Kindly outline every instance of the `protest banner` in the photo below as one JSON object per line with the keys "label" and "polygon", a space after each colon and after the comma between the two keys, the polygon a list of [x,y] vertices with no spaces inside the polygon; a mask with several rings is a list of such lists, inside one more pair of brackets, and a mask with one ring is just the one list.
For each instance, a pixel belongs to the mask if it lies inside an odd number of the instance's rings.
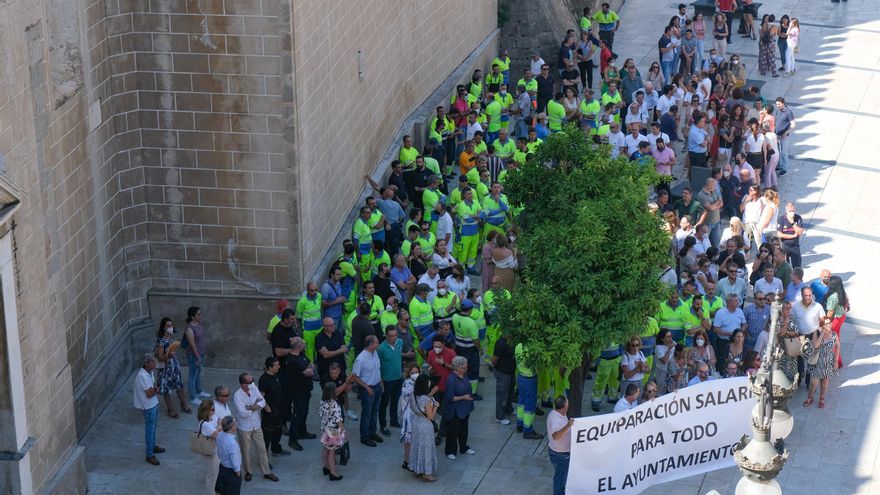
{"label": "protest banner", "polygon": [[624,412],[577,418],[571,431],[571,454],[566,493],[572,495],[612,493],[616,495],[638,494],[652,485],[695,475],[735,465],[732,448],[744,434],[750,434],[751,411],[755,403],[746,377],[706,381],[665,395]]}

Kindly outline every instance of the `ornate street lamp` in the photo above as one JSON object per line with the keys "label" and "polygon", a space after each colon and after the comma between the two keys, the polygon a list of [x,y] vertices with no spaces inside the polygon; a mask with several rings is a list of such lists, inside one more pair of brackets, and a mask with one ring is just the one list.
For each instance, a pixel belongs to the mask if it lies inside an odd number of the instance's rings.
{"label": "ornate street lamp", "polygon": [[749,379],[752,392],[758,402],[752,412],[752,439],[745,435],[735,447],[734,458],[743,475],[736,488],[736,495],[761,495],[782,494],[781,488],[775,478],[783,467],[788,456],[783,440],[792,432],[793,419],[787,407],[787,402],[797,390],[797,375],[792,381],[779,369],[778,359],[783,350],[778,346],[777,329],[782,307],[782,294],[777,294],[771,306],[769,337],[761,366],[757,372]]}

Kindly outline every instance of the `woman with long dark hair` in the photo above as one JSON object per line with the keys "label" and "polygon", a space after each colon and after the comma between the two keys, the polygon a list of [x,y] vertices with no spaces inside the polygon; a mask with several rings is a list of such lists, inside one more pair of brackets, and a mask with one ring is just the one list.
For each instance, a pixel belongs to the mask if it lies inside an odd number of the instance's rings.
{"label": "woman with long dark hair", "polygon": [[167,317],[163,317],[159,325],[154,350],[157,361],[157,368],[159,393],[163,396],[169,417],[176,419],[180,417],[173,407],[171,392],[175,391],[179,401],[181,410],[188,414],[193,412],[187,404],[187,399],[184,389],[179,361],[175,355],[180,343],[175,342],[173,336],[175,332],[173,321]]}
{"label": "woman with long dark hair", "polygon": [[[825,306],[827,313],[827,317],[832,319],[831,324],[831,328],[837,336],[838,344],[840,343],[840,334],[842,326],[846,319],[846,314],[850,309],[848,298],[843,285],[842,279],[838,276],[830,276],[828,285],[829,287],[825,301]],[[838,352],[837,361],[837,368],[843,368],[842,358]]]}
{"label": "woman with long dark hair", "polygon": [[774,39],[777,29],[771,22],[769,15],[764,15],[762,19],[760,28],[759,51],[759,71],[761,75],[766,75],[769,71],[773,77],[779,77],[777,70],[775,61],[776,51],[776,45]]}
{"label": "woman with long dark hair", "polygon": [[206,343],[207,339],[205,329],[202,323],[202,313],[198,307],[193,306],[188,308],[186,322],[187,324],[183,338],[186,341],[180,345],[186,348],[189,368],[188,381],[188,390],[192,405],[201,405],[201,399],[211,398],[210,394],[201,390],[200,385],[200,376],[201,370],[204,365],[207,355]]}
{"label": "woman with long dark hair", "polygon": [[435,475],[437,468],[437,448],[435,443],[434,420],[437,410],[437,404],[432,397],[437,387],[431,387],[429,376],[421,373],[414,382],[413,394],[409,398],[412,421],[411,446],[408,462],[410,468],[423,482],[431,482],[436,481]]}

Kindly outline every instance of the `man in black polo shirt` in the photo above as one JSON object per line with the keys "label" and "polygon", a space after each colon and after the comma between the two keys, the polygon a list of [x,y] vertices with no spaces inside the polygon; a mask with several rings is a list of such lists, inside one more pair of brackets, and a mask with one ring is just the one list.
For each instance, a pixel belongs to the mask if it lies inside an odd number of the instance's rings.
{"label": "man in black polo shirt", "polygon": [[313,386],[313,378],[315,374],[314,366],[304,354],[305,342],[299,337],[294,337],[291,342],[291,347],[287,365],[289,376],[289,384],[293,410],[291,420],[290,433],[288,445],[295,450],[302,451],[302,446],[298,443],[298,439],[315,439],[316,435],[306,430],[306,421],[311,390]]}
{"label": "man in black polo shirt", "polygon": [[273,354],[280,364],[280,369],[278,375],[282,390],[281,405],[279,417],[282,427],[282,431],[287,430],[287,424],[290,419],[291,399],[289,393],[288,375],[286,367],[287,365],[287,358],[290,353],[291,347],[291,339],[297,336],[297,331],[296,327],[297,323],[295,311],[290,308],[286,308],[281,315],[281,320],[274,328],[270,339],[273,350]]}
{"label": "man in black polo shirt", "polygon": [[496,342],[492,359],[492,363],[494,367],[493,373],[496,379],[495,420],[504,425],[508,425],[512,422],[505,416],[513,412],[512,402],[514,389],[513,382],[516,373],[515,366],[514,348],[507,342],[506,337],[502,334]]}
{"label": "man in black polo shirt", "polygon": [[335,321],[331,318],[323,318],[322,323],[322,332],[317,335],[315,341],[315,348],[317,349],[316,360],[319,376],[325,375],[329,370],[330,363],[334,362],[338,363],[342,371],[346,372],[346,366],[345,355],[348,351],[348,347],[344,343],[344,338],[341,332],[337,332],[335,328]]}
{"label": "man in black polo shirt", "polygon": [[258,381],[258,387],[268,406],[262,410],[261,425],[263,432],[266,450],[271,449],[273,456],[289,456],[290,452],[282,449],[280,442],[282,434],[280,418],[280,414],[284,407],[283,397],[285,396],[278,373],[280,369],[280,365],[278,359],[274,357],[268,357],[265,361],[265,371]]}
{"label": "man in black polo shirt", "polygon": [[362,302],[358,307],[358,314],[353,320],[351,324],[352,332],[351,343],[354,348],[355,355],[357,355],[365,348],[365,340],[368,335],[375,335],[375,330],[369,318],[371,312],[371,308],[370,304],[366,302]]}

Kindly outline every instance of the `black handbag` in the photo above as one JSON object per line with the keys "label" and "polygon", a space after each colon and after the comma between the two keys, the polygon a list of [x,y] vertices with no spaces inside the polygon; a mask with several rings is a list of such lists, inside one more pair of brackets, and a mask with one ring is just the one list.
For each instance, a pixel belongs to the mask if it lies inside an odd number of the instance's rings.
{"label": "black handbag", "polygon": [[338,456],[339,454],[338,464],[343,466],[347,465],[350,459],[350,449],[349,442],[347,441],[337,450]]}

